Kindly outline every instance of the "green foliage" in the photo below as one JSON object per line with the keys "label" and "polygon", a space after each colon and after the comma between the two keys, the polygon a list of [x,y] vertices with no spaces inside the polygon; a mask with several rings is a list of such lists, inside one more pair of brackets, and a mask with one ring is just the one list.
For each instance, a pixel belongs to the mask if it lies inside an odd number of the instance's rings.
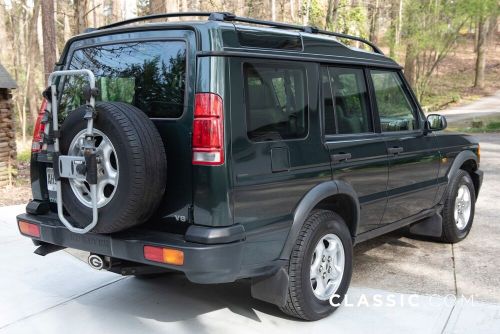
{"label": "green foliage", "polygon": [[367,23],[368,21],[366,8],[361,6],[351,6],[351,2],[348,0],[340,0],[339,3],[339,9],[338,13],[337,22],[333,22],[334,30],[344,33],[358,35],[365,38],[368,36],[368,27]]}
{"label": "green foliage", "polygon": [[[411,79],[417,95],[421,98],[425,93],[432,75],[437,66],[448,54],[452,50],[458,46],[458,41],[460,37],[460,31],[469,20],[468,5],[469,0],[428,0],[416,1],[408,0],[405,2],[404,21],[402,32],[402,40],[407,46],[407,52],[406,61],[410,59],[414,61],[414,73],[415,77]],[[405,64],[405,69],[413,65]]]}
{"label": "green foliage", "polygon": [[30,162],[31,156],[31,151],[28,149],[20,151],[17,154],[17,161],[21,162],[26,163]]}
{"label": "green foliage", "polygon": [[484,18],[489,16],[498,14],[500,9],[499,4],[497,0],[467,0],[463,5],[464,9],[468,15],[472,18]]}
{"label": "green foliage", "polygon": [[500,121],[496,121],[498,122],[491,122],[486,125],[486,130],[491,131],[499,131],[500,129]]}
{"label": "green foliage", "polygon": [[316,26],[322,26],[325,19],[325,15],[326,13],[319,0],[312,0],[310,9],[309,14],[309,25]]}

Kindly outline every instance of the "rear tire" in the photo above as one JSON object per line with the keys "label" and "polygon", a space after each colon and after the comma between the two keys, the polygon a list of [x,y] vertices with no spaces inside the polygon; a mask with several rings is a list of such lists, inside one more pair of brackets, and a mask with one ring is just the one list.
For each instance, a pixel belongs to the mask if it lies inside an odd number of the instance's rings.
{"label": "rear tire", "polygon": [[[102,177],[110,180],[109,175],[114,175],[114,182],[101,187],[98,198],[103,199],[100,206],[98,223],[92,232],[99,233],[112,233],[126,229],[144,222],[154,213],[164,194],[166,182],[166,156],[163,143],[158,131],[150,119],[139,109],[129,104],[118,102],[102,102],[96,104],[97,117],[94,122],[94,128],[107,142],[108,151],[112,149],[112,155],[98,151],[101,161],[98,167],[98,185]],[[83,227],[90,223],[92,219],[92,212],[89,200],[91,196],[84,191],[87,186],[84,182],[76,184],[74,180],[62,179],[62,193],[64,207],[69,215],[70,221],[75,225]],[[60,152],[65,155],[71,150],[70,154],[77,154],[79,148],[75,143],[86,127],[86,123],[83,119],[85,109],[81,106],[68,114],[61,128]],[[107,159],[109,164],[105,165]]]}
{"label": "rear tire", "polygon": [[440,240],[447,243],[456,243],[466,238],[471,229],[474,217],[476,196],[473,182],[469,174],[466,171],[459,169],[450,184],[450,189],[446,196],[446,200],[442,212],[443,224],[442,222],[443,231]]}
{"label": "rear tire", "polygon": [[[288,266],[289,282],[287,302],[281,309],[285,313],[297,318],[308,320],[317,320],[325,317],[333,312],[339,306],[331,306],[329,298],[332,294],[339,295],[332,300],[336,305],[340,305],[343,300],[348,289],[352,273],[352,262],[353,256],[351,235],[343,219],[334,212],[326,210],[313,210],[304,224],[291,254]],[[336,278],[331,278],[326,286],[331,283],[334,290],[320,289],[318,285],[322,275],[317,280],[313,277],[326,271],[327,275],[330,267],[328,256],[323,260],[320,256],[318,264],[323,266],[321,271],[315,264],[318,259],[320,240],[328,250],[335,242],[335,246],[342,246],[343,262],[343,269],[341,274],[336,271],[331,277],[336,274]],[[332,240],[332,245],[327,241]],[[341,254],[336,252],[331,254]],[[324,295],[320,291],[325,291]]]}

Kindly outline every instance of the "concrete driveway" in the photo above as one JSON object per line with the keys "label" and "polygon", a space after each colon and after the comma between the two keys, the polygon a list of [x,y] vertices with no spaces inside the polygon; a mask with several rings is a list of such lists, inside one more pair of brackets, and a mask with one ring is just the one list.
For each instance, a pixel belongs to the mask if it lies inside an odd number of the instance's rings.
{"label": "concrete driveway", "polygon": [[13,333],[135,333],[139,331],[149,333],[240,333],[271,332],[275,333],[310,332],[359,333],[365,330],[374,333],[500,333],[500,230],[497,217],[500,183],[500,134],[481,135],[482,160],[481,167],[485,172],[485,178],[476,209],[476,217],[472,231],[466,240],[453,246],[412,239],[398,232],[360,244],[355,249],[355,264],[353,282],[344,305],[330,317],[310,324],[283,316],[274,306],[252,299],[248,282],[205,286],[190,283],[179,274],[146,280],[94,271],[81,260],[81,253],[62,251],[43,257],[32,254],[34,247],[28,239],[19,236],[15,224],[15,215],[24,210],[24,206],[0,207],[0,260],[2,271],[0,275],[0,334]]}
{"label": "concrete driveway", "polygon": [[481,98],[481,99],[465,105],[451,108],[438,112],[446,116],[449,123],[457,122],[467,120],[472,118],[493,115],[500,115],[500,90],[493,95],[488,97]]}

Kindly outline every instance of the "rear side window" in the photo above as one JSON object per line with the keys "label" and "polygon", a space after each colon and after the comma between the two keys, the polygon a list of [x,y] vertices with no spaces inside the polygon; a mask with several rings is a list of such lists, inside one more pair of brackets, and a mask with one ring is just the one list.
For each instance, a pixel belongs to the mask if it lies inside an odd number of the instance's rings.
{"label": "rear side window", "polygon": [[[176,118],[181,116],[184,108],[184,101],[186,66],[186,50],[185,43],[180,41],[147,41],[95,46],[76,50],[73,54],[69,64],[69,69],[89,69],[96,75],[96,86],[101,90],[97,101],[117,101],[129,103],[139,108],[152,118]],[[87,83],[86,78],[72,77],[65,83],[61,100],[61,112],[67,112],[85,103],[82,92],[84,87]]]}
{"label": "rear side window", "polygon": [[323,96],[325,119],[325,134],[355,134],[373,132],[367,92],[367,89],[363,71],[362,69],[345,68],[335,67],[324,67],[322,70],[322,76]]}
{"label": "rear side window", "polygon": [[247,120],[247,136],[254,141],[265,141],[302,138],[307,135],[308,120],[307,113],[307,99],[305,69],[297,66],[272,65],[244,63],[244,72]]}
{"label": "rear side window", "polygon": [[383,132],[400,131],[413,130],[418,128],[416,113],[405,89],[402,81],[397,72],[391,71],[372,70],[371,75],[375,92],[375,96],[381,123],[381,128]]}

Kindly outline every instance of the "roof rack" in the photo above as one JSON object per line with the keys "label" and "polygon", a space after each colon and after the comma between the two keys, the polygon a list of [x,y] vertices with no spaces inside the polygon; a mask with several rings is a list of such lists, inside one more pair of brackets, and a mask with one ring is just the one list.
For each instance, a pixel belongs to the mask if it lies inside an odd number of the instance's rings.
{"label": "roof rack", "polygon": [[99,30],[121,26],[137,22],[166,18],[181,17],[194,17],[199,16],[208,17],[208,20],[214,21],[237,22],[247,23],[267,26],[282,29],[290,29],[297,30],[308,33],[325,35],[357,41],[367,45],[372,48],[374,52],[383,55],[385,54],[373,43],[361,37],[351,35],[323,30],[313,26],[306,26],[270,21],[237,16],[234,14],[227,12],[181,12],[177,13],[168,13],[148,15],[130,19],[103,26],[98,28]]}

